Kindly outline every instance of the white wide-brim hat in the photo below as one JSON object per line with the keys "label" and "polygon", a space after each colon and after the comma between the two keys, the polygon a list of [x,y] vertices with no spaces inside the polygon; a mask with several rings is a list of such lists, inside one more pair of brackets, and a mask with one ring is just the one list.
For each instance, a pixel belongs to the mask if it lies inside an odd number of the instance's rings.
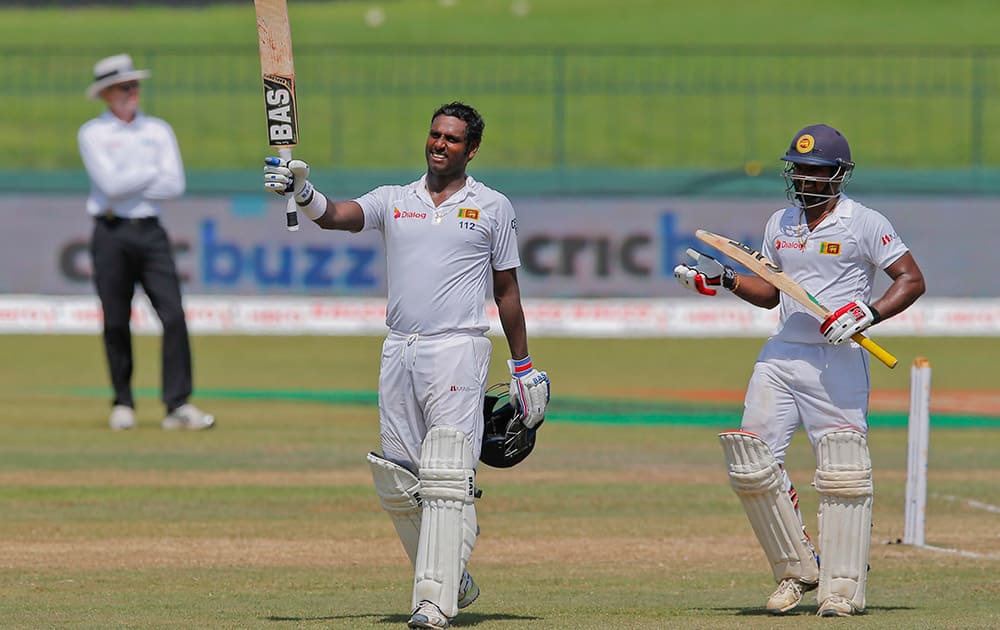
{"label": "white wide-brim hat", "polygon": [[147,70],[136,70],[130,55],[126,54],[120,54],[105,58],[97,62],[94,67],[94,81],[86,90],[87,98],[96,99],[102,90],[112,85],[147,78],[152,74]]}

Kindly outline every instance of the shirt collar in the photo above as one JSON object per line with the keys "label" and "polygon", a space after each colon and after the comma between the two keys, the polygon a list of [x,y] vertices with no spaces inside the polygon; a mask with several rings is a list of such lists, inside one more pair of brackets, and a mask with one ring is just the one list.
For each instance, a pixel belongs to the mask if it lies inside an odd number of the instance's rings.
{"label": "shirt collar", "polygon": [[848,197],[843,193],[840,193],[840,198],[831,215],[839,217],[852,217],[854,204],[853,200]]}
{"label": "shirt collar", "polygon": [[109,109],[105,109],[101,116],[105,121],[125,127],[141,122],[145,117],[144,113],[140,110],[138,110],[135,117],[132,121],[127,123],[116,116]]}
{"label": "shirt collar", "polygon": [[[464,186],[448,198],[442,205],[458,203],[463,201],[469,197],[473,191],[473,187],[478,184],[471,175],[466,174],[466,178]],[[429,193],[426,182],[427,176],[425,172],[418,181],[418,186],[417,195],[433,208],[434,205]]]}

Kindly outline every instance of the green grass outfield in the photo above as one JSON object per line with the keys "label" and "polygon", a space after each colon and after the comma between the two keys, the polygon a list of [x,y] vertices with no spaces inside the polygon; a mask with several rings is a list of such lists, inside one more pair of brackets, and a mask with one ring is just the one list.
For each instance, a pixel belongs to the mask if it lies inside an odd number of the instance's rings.
{"label": "green grass outfield", "polygon": [[[988,1],[924,2],[847,0],[832,10],[774,0],[750,3],[566,0],[401,0],[384,4],[385,22],[373,29],[364,18],[376,6],[367,2],[292,2],[301,131],[299,150],[315,166],[340,169],[421,168],[420,148],[430,111],[453,97],[469,100],[483,111],[489,126],[476,168],[519,169],[604,169],[713,169],[739,174],[746,168],[772,170],[796,128],[822,120],[842,128],[851,140],[860,166],[889,168],[996,167],[1000,162],[1000,144],[990,130],[1000,126],[994,25],[1000,20],[1000,4]],[[76,128],[101,109],[81,96],[97,57],[130,50],[141,65],[155,69],[143,100],[149,112],[166,118],[176,128],[187,167],[195,172],[255,169],[266,151],[253,11],[248,1],[203,8],[0,8],[0,43],[5,59],[5,78],[0,88],[7,106],[0,133],[11,138],[31,137],[31,150],[22,153],[14,168],[78,170]],[[35,191],[46,184],[24,177],[8,177],[8,184]],[[514,5],[529,6],[526,16],[512,11]]]}
{"label": "green grass outfield", "polygon": [[[408,611],[411,576],[389,520],[378,507],[363,454],[377,446],[377,416],[372,400],[380,343],[376,337],[196,337],[194,341],[198,403],[219,416],[218,429],[182,435],[159,430],[157,337],[136,338],[140,428],[116,435],[106,430],[107,384],[98,336],[0,336],[0,514],[0,619],[4,628],[401,628]],[[728,486],[715,433],[736,423],[737,406],[720,398],[678,401],[678,414],[700,407],[731,414],[716,422],[581,422],[573,414],[614,401],[642,401],[668,408],[664,392],[741,390],[760,340],[598,340],[534,339],[532,354],[554,379],[553,415],[541,430],[537,451],[512,471],[480,470],[480,540],[470,566],[484,593],[455,623],[456,628],[598,629],[827,627],[811,598],[793,618],[775,620],[762,612],[771,577],[737,500]],[[977,554],[972,558],[883,543],[902,536],[907,431],[897,426],[874,426],[870,438],[875,468],[876,496],[868,614],[849,623],[858,628],[985,628],[999,625],[996,576],[1000,560],[996,515],[967,502],[998,506],[1000,422],[956,425],[934,419],[930,450],[927,543]],[[879,391],[906,390],[912,356],[927,355],[933,361],[935,394],[997,391],[993,366],[1000,339],[880,339],[902,359],[896,371],[872,365],[873,382]],[[799,490],[807,522],[815,534],[816,495],[810,486],[812,454],[800,433],[789,454],[788,467]],[[497,339],[491,380],[504,380],[502,341]]]}

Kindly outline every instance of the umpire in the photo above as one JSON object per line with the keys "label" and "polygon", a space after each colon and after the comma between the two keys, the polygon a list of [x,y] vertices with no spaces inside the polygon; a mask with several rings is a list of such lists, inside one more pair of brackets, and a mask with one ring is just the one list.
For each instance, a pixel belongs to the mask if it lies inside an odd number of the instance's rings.
{"label": "umpire", "polygon": [[91,99],[104,99],[108,109],[79,128],[78,139],[81,156],[91,182],[86,208],[95,221],[90,247],[96,290],[102,304],[104,320],[103,337],[114,394],[109,422],[112,430],[126,430],[136,427],[131,381],[133,362],[130,316],[136,283],[141,284],[162,324],[162,398],[167,412],[161,427],[169,430],[182,429],[199,430],[214,427],[214,418],[188,402],[192,389],[192,364],[189,338],[181,299],[180,284],[167,234],[159,221],[160,201],[180,197],[185,190],[185,176],[176,138],[169,123],[144,114],[139,109],[140,80],[150,77],[148,70],[135,70],[131,56],[122,54],[103,59],[94,65],[94,80],[85,93]]}

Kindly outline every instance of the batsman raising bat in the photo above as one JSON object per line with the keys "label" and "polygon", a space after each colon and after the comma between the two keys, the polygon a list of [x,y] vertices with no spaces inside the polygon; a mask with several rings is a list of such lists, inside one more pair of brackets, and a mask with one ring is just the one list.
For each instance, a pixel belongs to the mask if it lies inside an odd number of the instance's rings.
{"label": "batsman raising bat", "polygon": [[[805,592],[816,589],[820,617],[850,616],[864,611],[871,529],[873,491],[871,463],[866,437],[870,386],[868,356],[852,338],[877,323],[906,310],[925,290],[923,275],[911,253],[884,216],[843,194],[854,168],[848,143],[842,134],[828,125],[811,125],[797,132],[784,156],[786,193],[792,205],[773,214],[765,225],[762,254],[818,303],[838,308],[819,323],[812,309],[782,292],[762,277],[739,273],[708,254],[688,248],[692,262],[675,267],[675,278],[687,289],[710,296],[725,288],[747,302],[765,308],[780,307],[779,325],[758,355],[747,390],[741,429],[720,434],[732,488],[740,498],[778,584],[765,606],[772,615],[788,612],[799,604]],[[803,426],[816,456],[815,486],[819,497],[819,556],[805,530],[794,487],[782,464],[796,428]],[[872,301],[872,283],[878,268],[888,275],[892,283],[881,297]]]}
{"label": "batsman raising bat", "polygon": [[465,170],[480,148],[485,124],[478,111],[466,104],[454,101],[433,111],[424,147],[426,173],[406,185],[384,185],[354,199],[333,201],[312,186],[306,161],[266,157],[263,184],[267,190],[292,196],[302,213],[322,229],[355,232],[377,229],[384,237],[388,294],[386,325],[390,331],[382,347],[378,392],[382,454],[367,455],[380,503],[391,519],[411,564],[413,591],[408,627],[440,630],[479,596],[480,589],[466,568],[478,536],[475,478],[479,460],[497,466],[492,448],[483,453],[486,389],[492,349],[485,303],[489,283],[510,354],[509,402],[525,429],[532,430],[543,421],[549,399],[550,382],[546,373],[535,368],[530,355],[517,275],[519,265],[515,210],[506,196],[469,176]]}

